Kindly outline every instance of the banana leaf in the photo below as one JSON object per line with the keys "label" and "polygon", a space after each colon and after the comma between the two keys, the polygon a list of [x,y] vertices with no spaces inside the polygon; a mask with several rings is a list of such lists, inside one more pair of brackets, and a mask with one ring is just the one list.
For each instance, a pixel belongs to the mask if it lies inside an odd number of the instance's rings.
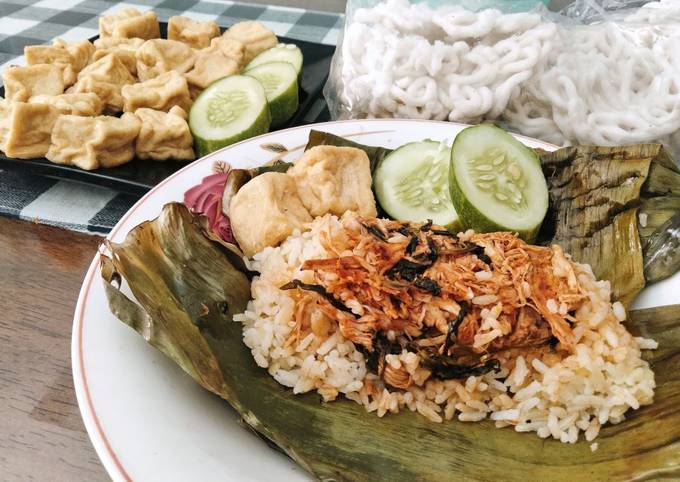
{"label": "banana leaf", "polygon": [[[109,300],[119,300],[110,304],[112,312],[179,365],[204,387],[216,393],[223,389],[225,381],[212,343],[223,336],[224,325],[223,320],[245,310],[250,294],[250,283],[245,274],[234,267],[230,259],[235,260],[235,252],[216,242],[210,240],[206,235],[204,217],[193,216],[184,204],[172,203],[165,206],[162,213],[156,220],[143,223],[135,228],[121,244],[108,243],[112,258],[102,257],[101,273],[108,282],[105,286]],[[127,280],[132,292],[143,308],[139,308],[113,288],[113,282],[122,278]]]}
{"label": "banana leaf", "polygon": [[645,284],[669,276],[680,269],[680,254],[660,257],[658,251],[672,242],[666,222],[675,214],[680,203],[680,170],[665,149],[659,144],[641,144],[620,147],[580,146],[562,148],[554,152],[539,151],[550,194],[550,210],[543,224],[540,238],[544,242],[560,244],[577,261],[591,265],[596,276],[611,281],[615,298],[629,305]]}
{"label": "banana leaf", "polygon": [[[481,481],[497,480],[510,481],[543,480],[573,482],[600,480],[614,481],[635,479],[680,478],[680,367],[680,305],[632,312],[630,326],[636,333],[659,340],[660,348],[647,354],[657,377],[658,387],[654,404],[628,414],[626,421],[603,429],[598,439],[599,449],[593,453],[586,442],[569,445],[506,429],[496,429],[492,422],[464,423],[455,421],[435,424],[410,411],[379,418],[346,399],[323,405],[316,394],[296,395],[276,382],[266,371],[256,366],[247,347],[242,342],[240,323],[231,322],[233,314],[243,309],[249,297],[247,277],[231,264],[228,249],[205,238],[199,222],[181,204],[168,204],[159,218],[134,228],[122,244],[110,244],[111,257],[102,257],[102,277],[112,312],[170,358],[197,382],[230,403],[251,427],[282,450],[318,480],[355,481],[387,480],[396,482],[460,480]],[[123,277],[140,304],[133,303],[118,288]]]}
{"label": "banana leaf", "polygon": [[642,198],[639,212],[640,216],[645,221],[639,223],[639,231],[641,239],[646,245],[650,237],[665,223],[678,212],[680,212],[680,196],[658,196],[660,197]]}
{"label": "banana leaf", "polygon": [[309,134],[308,142],[305,148],[305,151],[313,147],[320,145],[327,145],[341,147],[353,147],[363,150],[368,156],[370,163],[371,172],[374,172],[376,168],[385,156],[389,154],[392,150],[384,147],[364,145],[327,132],[311,130]]}
{"label": "banana leaf", "polygon": [[671,218],[666,221],[649,239],[645,248],[647,255],[645,258],[644,269],[646,279],[650,282],[654,282],[670,276],[675,273],[680,265],[680,210]]}

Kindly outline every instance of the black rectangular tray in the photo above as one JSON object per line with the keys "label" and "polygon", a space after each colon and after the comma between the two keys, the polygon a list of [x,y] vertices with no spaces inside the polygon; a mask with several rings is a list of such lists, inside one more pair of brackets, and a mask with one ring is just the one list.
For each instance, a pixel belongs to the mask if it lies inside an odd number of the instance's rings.
{"label": "black rectangular tray", "polygon": [[[171,161],[159,161],[135,159],[126,164],[116,167],[86,171],[76,167],[54,164],[44,158],[32,159],[19,159],[6,157],[0,150],[0,169],[9,170],[32,175],[36,175],[109,187],[117,191],[141,196],[165,178],[188,164],[187,162]],[[328,76],[334,47],[327,45],[282,37],[278,37],[281,43],[294,43],[301,49],[304,59],[299,92],[299,108],[295,115],[284,125],[277,129],[282,129],[305,124],[304,117],[317,100],[322,97],[322,90]],[[167,23],[160,22],[161,36],[166,39]],[[4,87],[0,87],[0,96],[4,96]],[[92,37],[91,42],[99,37]]]}

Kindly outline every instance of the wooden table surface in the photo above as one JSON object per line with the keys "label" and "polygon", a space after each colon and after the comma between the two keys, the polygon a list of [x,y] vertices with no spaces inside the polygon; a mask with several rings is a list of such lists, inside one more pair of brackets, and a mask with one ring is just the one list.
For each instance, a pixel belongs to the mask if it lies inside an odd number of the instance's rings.
{"label": "wooden table surface", "polygon": [[109,480],[91,444],[80,416],[72,381],[70,351],[72,318],[81,282],[101,238],[17,220],[0,217],[0,482],[16,481],[93,482]]}

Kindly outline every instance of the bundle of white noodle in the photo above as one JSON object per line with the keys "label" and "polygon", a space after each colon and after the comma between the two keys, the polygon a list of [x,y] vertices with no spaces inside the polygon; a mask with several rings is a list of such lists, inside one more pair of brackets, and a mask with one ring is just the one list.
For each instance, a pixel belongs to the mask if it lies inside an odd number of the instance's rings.
{"label": "bundle of white noodle", "polygon": [[547,20],[537,13],[504,14],[497,10],[485,10],[475,13],[458,6],[433,9],[425,3],[412,4],[406,0],[385,0],[372,8],[358,9],[347,25],[335,85],[340,105],[331,104],[334,117],[392,117],[433,119],[472,123],[487,120],[503,121],[512,129],[559,145],[576,144],[614,145],[661,141],[677,150],[680,146],[680,27],[680,2],[676,0],[649,3],[621,21],[607,21],[589,25],[575,25],[570,19],[561,24]]}

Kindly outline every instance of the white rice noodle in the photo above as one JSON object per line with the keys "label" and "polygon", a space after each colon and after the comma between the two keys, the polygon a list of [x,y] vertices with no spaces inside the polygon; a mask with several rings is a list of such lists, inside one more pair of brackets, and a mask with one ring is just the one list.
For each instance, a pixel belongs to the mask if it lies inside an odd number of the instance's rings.
{"label": "white rice noodle", "polygon": [[[457,4],[433,8],[425,2],[414,3],[407,0],[384,0],[369,8],[361,8],[347,21],[337,82],[338,107],[332,112],[339,117],[385,117],[447,120],[468,123],[498,119],[524,134],[558,144],[622,145],[661,140],[677,150],[680,145],[680,105],[677,101],[680,37],[678,26],[680,2],[649,2],[628,18],[585,25],[562,20],[555,22],[535,12],[504,14],[495,8],[472,12]],[[646,216],[641,215],[641,223],[646,224]]]}

